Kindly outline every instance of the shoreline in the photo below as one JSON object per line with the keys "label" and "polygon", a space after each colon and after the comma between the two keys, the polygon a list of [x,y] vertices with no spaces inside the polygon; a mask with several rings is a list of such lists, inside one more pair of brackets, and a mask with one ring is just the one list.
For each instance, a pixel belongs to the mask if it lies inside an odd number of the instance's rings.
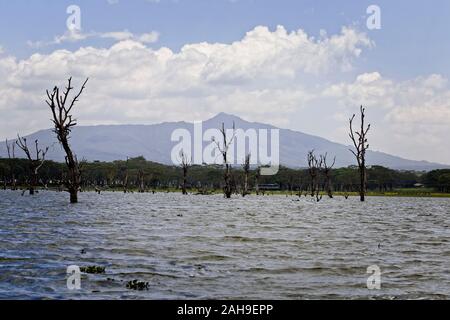
{"label": "shoreline", "polygon": [[[416,190],[393,190],[395,191],[383,192],[367,192],[366,197],[390,197],[394,198],[398,197],[407,198],[450,198],[450,193],[444,193]],[[264,192],[264,194],[260,192],[259,196],[274,196],[299,197],[298,192],[285,190],[273,190],[275,191]],[[167,193],[181,193],[181,190],[177,189],[162,189],[146,189],[144,194]],[[217,195],[222,194],[222,190],[208,190],[206,193],[192,190],[188,190],[188,195]],[[349,197],[359,197],[359,192],[334,192],[332,196],[339,197],[344,197],[346,194]],[[101,189],[100,193],[108,192],[109,193],[124,193],[123,189],[115,188],[110,188],[106,189]],[[37,191],[67,192],[65,190],[61,191],[55,188],[36,188]],[[94,193],[99,192],[94,188],[90,187],[82,190],[81,193],[90,192]],[[6,189],[7,190],[1,189],[0,191],[12,191],[23,192],[28,190],[24,188],[20,188],[16,190]],[[128,189],[127,193],[140,193],[138,189],[134,188],[135,189]],[[309,193],[305,196],[304,190],[300,198],[310,197]],[[328,198],[327,194],[324,192],[319,192],[324,198]],[[248,194],[255,196],[257,192],[253,191]],[[234,194],[234,197],[243,197],[239,194]]]}

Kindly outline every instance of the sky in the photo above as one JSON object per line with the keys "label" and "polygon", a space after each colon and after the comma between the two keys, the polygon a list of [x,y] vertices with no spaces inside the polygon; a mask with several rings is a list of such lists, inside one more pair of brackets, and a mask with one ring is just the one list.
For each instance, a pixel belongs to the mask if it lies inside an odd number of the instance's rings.
{"label": "sky", "polygon": [[[23,135],[50,127],[50,114],[45,102],[45,90],[64,83],[68,76],[73,76],[75,86],[80,85],[86,76],[91,78],[74,112],[80,125],[111,124],[146,124],[167,121],[188,121],[205,120],[220,112],[232,113],[247,120],[257,121],[316,135],[341,143],[350,144],[348,137],[348,119],[363,103],[372,126],[369,138],[371,148],[407,158],[450,164],[450,149],[447,141],[450,136],[450,40],[450,2],[446,0],[424,1],[396,1],[202,0],[88,0],[82,1],[0,0],[0,138],[13,138],[18,132]],[[66,23],[71,14],[66,11],[71,4],[80,7],[80,30],[69,30]],[[371,14],[366,11],[371,4],[380,7],[380,29],[369,29],[366,22]]]}

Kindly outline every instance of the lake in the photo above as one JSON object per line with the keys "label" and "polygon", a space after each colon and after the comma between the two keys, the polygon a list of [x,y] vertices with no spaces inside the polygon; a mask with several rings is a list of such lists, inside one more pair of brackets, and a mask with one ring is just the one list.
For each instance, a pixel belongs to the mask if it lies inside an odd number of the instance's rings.
{"label": "lake", "polygon": [[[395,198],[369,197],[365,203],[360,203],[358,197],[325,199],[318,203],[310,198],[290,196],[253,196],[225,199],[220,195],[183,195],[172,193],[123,194],[119,192],[79,193],[79,204],[70,206],[68,193],[44,191],[32,197],[17,191],[0,191],[0,299],[29,299],[372,299],[433,299],[450,298],[450,199],[426,198]],[[95,265],[106,267],[105,274],[81,274],[81,290],[68,290],[66,269],[70,265],[86,266]],[[367,267],[377,265],[381,271],[381,289],[367,289]],[[138,291],[127,289],[126,282],[135,279],[149,283],[148,290]]]}

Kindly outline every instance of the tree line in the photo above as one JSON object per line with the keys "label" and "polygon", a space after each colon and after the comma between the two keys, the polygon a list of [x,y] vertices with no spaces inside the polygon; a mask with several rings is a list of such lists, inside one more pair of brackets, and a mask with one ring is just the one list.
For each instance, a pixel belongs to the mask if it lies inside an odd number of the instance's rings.
{"label": "tree line", "polygon": [[[188,174],[184,174],[183,166],[173,166],[147,161],[142,157],[137,157],[126,160],[109,162],[81,162],[81,189],[113,190],[127,192],[146,192],[158,189],[179,189],[182,193],[195,192],[211,192],[217,190],[222,190],[224,184],[223,177],[224,165],[190,165]],[[311,177],[311,170],[320,170],[318,166],[314,168],[293,169],[281,166],[277,174],[273,176],[260,176],[258,168],[244,168],[234,167],[230,174],[230,187],[232,193],[238,193],[256,191],[258,185],[276,184],[280,190],[306,194],[321,192],[326,195],[332,195],[332,191],[343,192],[359,192],[359,185],[360,174],[357,166],[352,166],[345,168],[329,168],[330,162],[323,173],[317,173]],[[6,189],[23,187],[28,190],[30,183],[40,188],[64,189],[67,172],[66,164],[52,161],[45,161],[39,169],[39,179],[35,181],[34,171],[28,159],[0,159],[0,175],[1,187]],[[398,188],[414,188],[416,184],[420,183],[439,192],[450,192],[450,170],[436,170],[423,174],[412,171],[401,171],[389,169],[381,166],[369,166],[367,170],[367,182],[366,187],[368,191],[388,192]]]}

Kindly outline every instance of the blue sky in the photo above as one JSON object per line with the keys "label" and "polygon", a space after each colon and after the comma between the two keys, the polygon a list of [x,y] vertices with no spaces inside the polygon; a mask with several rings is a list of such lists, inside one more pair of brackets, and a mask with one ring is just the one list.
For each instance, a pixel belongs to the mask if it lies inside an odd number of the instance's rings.
{"label": "blue sky", "polygon": [[[64,11],[71,4],[78,4],[82,10],[83,30],[105,32],[113,30],[128,30],[135,33],[148,32],[155,29],[161,33],[160,41],[155,46],[167,46],[177,51],[184,44],[204,41],[229,43],[241,38],[247,31],[258,25],[265,25],[273,28],[280,24],[291,30],[302,28],[309,34],[316,36],[321,28],[332,34],[338,32],[343,25],[356,25],[363,29],[367,16],[365,10],[371,4],[378,4],[382,10],[382,30],[367,31],[376,43],[376,49],[368,53],[365,58],[366,67],[378,70],[389,76],[400,79],[419,75],[425,73],[440,73],[449,76],[450,70],[450,44],[448,33],[450,29],[450,2],[445,0],[423,1],[400,0],[392,1],[356,1],[246,0],[161,0],[157,2],[142,0],[121,0],[112,5],[106,0],[63,1],[20,0],[16,1],[0,1],[0,39],[5,50],[19,57],[25,57],[36,51],[26,45],[28,40],[50,40],[54,35],[64,33],[67,16]],[[89,44],[108,45],[108,41],[86,41],[83,45]],[[73,49],[81,44],[59,46]],[[48,52],[58,46],[53,46],[39,51]]]}
{"label": "blue sky", "polygon": [[[321,136],[342,143],[348,143],[346,134],[348,118],[362,103],[368,107],[368,114],[374,123],[372,135],[373,149],[419,160],[425,159],[450,164],[450,151],[442,147],[450,133],[450,43],[448,33],[450,29],[450,1],[383,1],[205,0],[86,0],[82,1],[2,0],[0,6],[0,88],[3,92],[0,102],[0,113],[9,115],[0,119],[0,136],[14,137],[19,130],[25,134],[48,127],[46,109],[42,105],[44,89],[63,83],[69,74],[79,81],[88,75],[92,80],[79,109],[79,124],[151,123],[180,120],[191,121],[205,119],[219,112],[229,112],[250,120],[260,121]],[[66,26],[68,5],[78,5],[81,9],[81,31],[78,39],[73,39]],[[366,8],[373,3],[381,8],[381,30],[369,30],[366,26]]]}

